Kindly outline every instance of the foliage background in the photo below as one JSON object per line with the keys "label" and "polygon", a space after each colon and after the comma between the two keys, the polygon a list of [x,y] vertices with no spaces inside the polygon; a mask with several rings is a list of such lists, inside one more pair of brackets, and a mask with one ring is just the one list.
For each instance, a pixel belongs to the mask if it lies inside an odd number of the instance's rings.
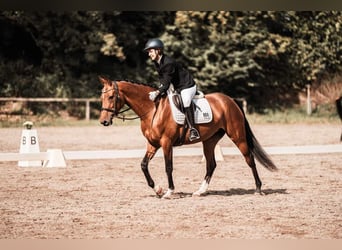
{"label": "foliage background", "polygon": [[72,11],[64,12],[42,11],[1,11],[0,16],[0,96],[11,97],[98,97],[101,88],[97,76],[106,75],[114,79],[128,79],[149,84],[158,84],[158,78],[148,57],[142,50],[148,38],[159,37],[164,41],[167,53],[176,58],[191,70],[201,90],[207,93],[215,91],[223,92],[235,98],[244,97],[253,111],[279,110],[293,106],[299,102],[298,94],[310,83],[317,92],[324,84],[324,89],[334,89],[335,94],[329,96],[330,101],[342,94],[342,26],[342,13],[338,11],[316,11],[312,12],[288,11],[255,11],[251,12],[229,11],[212,11],[208,12],[192,11],[151,12],[99,11]]}

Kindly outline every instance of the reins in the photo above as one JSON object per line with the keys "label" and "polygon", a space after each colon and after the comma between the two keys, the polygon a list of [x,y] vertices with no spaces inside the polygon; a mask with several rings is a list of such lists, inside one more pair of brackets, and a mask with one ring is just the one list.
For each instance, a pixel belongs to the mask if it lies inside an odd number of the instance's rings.
{"label": "reins", "polygon": [[128,120],[134,120],[140,118],[139,116],[134,117],[130,117],[120,116],[118,115],[121,114],[127,111],[131,110],[131,109],[129,106],[128,108],[119,112],[117,112],[113,109],[103,108],[101,108],[101,112],[102,110],[107,111],[113,113],[113,117],[115,117],[119,119],[122,119],[123,121]]}
{"label": "reins", "polygon": [[[129,120],[133,120],[141,118],[141,117],[138,116],[134,117],[126,117],[123,115],[124,116],[120,116],[116,115],[115,117],[122,120],[122,121]],[[132,108],[128,108],[124,110],[119,112],[118,114],[121,114],[131,109]],[[146,115],[145,113],[144,117]]]}

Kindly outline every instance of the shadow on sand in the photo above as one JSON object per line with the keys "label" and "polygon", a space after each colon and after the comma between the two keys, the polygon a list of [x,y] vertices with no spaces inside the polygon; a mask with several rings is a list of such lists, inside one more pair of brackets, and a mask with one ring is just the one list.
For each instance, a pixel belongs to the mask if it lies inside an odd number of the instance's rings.
{"label": "shadow on sand", "polygon": [[[204,196],[214,195],[225,196],[245,195],[250,195],[255,194],[255,189],[249,189],[235,188],[231,188],[233,189],[225,190],[209,190]],[[279,194],[288,194],[286,189],[262,189],[262,191],[264,195]]]}
{"label": "shadow on sand", "polygon": [[[227,196],[248,195],[257,195],[259,194],[255,194],[255,189],[254,189],[253,189],[231,188],[233,189],[225,190],[210,190],[205,193],[206,194],[201,195],[201,197],[210,196]],[[280,194],[289,194],[286,189],[262,189],[263,195]],[[181,192],[177,192],[175,193],[174,193],[171,199],[176,199],[192,197],[192,193]]]}

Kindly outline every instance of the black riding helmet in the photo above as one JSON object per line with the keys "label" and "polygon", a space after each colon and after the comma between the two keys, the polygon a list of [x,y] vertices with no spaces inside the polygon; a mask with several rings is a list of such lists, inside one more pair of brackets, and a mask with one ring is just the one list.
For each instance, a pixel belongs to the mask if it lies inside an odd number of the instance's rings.
{"label": "black riding helmet", "polygon": [[159,49],[163,50],[164,46],[163,42],[160,39],[156,38],[152,38],[154,39],[149,39],[145,46],[144,51],[147,51],[149,49]]}

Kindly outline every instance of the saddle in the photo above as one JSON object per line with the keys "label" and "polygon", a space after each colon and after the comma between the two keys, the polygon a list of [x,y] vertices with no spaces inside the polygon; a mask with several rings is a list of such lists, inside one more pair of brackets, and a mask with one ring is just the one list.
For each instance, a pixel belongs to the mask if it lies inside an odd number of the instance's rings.
{"label": "saddle", "polygon": [[[208,123],[212,121],[212,112],[209,104],[203,93],[198,91],[192,101],[190,106],[193,110],[195,124],[199,124]],[[184,125],[185,121],[184,108],[182,100],[181,95],[174,90],[172,85],[171,85],[167,93],[168,95],[169,101],[174,119],[177,124]]]}

